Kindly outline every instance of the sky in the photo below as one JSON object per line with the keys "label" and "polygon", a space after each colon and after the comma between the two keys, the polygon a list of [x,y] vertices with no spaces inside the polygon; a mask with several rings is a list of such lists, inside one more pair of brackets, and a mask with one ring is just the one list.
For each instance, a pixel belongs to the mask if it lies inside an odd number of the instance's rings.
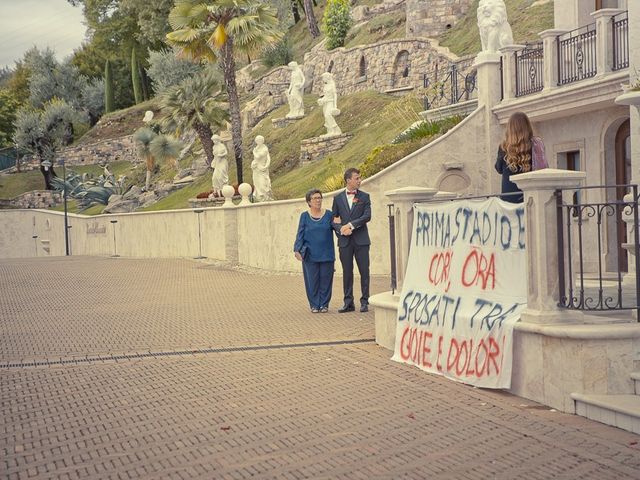
{"label": "sky", "polygon": [[41,50],[48,47],[55,51],[57,59],[61,61],[79,47],[84,39],[86,27],[83,23],[82,7],[73,7],[65,0],[0,0],[0,68],[7,66],[13,68],[16,60],[20,60],[26,51],[35,45]]}

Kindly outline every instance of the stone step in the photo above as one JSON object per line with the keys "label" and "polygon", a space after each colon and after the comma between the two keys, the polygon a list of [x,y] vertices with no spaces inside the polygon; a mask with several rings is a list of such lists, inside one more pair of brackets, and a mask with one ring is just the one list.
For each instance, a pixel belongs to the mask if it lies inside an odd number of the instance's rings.
{"label": "stone step", "polygon": [[640,395],[640,372],[632,372],[630,376],[634,383],[635,390],[634,390],[636,395]]}
{"label": "stone step", "polygon": [[574,393],[570,395],[574,399],[576,407],[576,414],[599,422],[620,428],[640,435],[640,395],[627,394],[613,395],[601,394],[599,395]]}

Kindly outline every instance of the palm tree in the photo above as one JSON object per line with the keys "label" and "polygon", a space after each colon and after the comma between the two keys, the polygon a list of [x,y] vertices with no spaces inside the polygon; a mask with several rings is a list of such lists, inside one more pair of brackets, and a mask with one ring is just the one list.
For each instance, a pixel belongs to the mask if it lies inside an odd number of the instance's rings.
{"label": "palm tree", "polygon": [[186,79],[178,85],[171,87],[163,92],[159,98],[161,108],[164,115],[163,124],[166,130],[173,131],[178,135],[189,129],[193,129],[197,134],[207,158],[207,164],[211,165],[213,158],[212,127],[218,129],[223,127],[229,116],[219,100],[222,88],[222,79],[218,73],[210,71]]}
{"label": "palm tree", "polygon": [[250,54],[281,39],[282,35],[277,29],[278,23],[276,11],[269,5],[257,0],[178,0],[169,15],[169,22],[173,30],[167,36],[168,42],[180,48],[180,53],[190,58],[211,61],[218,60],[222,68],[228,96],[238,183],[243,182],[242,161],[242,138],[240,108],[235,75],[235,51]]}
{"label": "palm tree", "polygon": [[134,132],[133,139],[137,147],[138,155],[145,161],[147,170],[146,172],[145,189],[148,191],[150,187],[151,176],[154,165],[154,158],[150,148],[151,143],[157,135],[154,131],[147,127],[143,127]]}

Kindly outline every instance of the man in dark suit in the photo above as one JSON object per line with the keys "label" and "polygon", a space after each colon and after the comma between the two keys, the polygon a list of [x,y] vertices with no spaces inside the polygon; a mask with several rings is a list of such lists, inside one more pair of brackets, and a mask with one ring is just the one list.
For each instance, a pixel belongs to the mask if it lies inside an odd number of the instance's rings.
{"label": "man in dark suit", "polygon": [[369,290],[369,258],[370,240],[367,225],[371,218],[371,204],[369,195],[359,189],[361,181],[359,169],[350,168],[345,171],[344,177],[346,184],[346,189],[334,198],[332,210],[334,220],[333,227],[338,237],[339,255],[343,270],[344,305],[338,310],[339,314],[355,310],[353,291],[353,263],[354,257],[357,264],[361,279],[361,285],[360,312],[368,312]]}

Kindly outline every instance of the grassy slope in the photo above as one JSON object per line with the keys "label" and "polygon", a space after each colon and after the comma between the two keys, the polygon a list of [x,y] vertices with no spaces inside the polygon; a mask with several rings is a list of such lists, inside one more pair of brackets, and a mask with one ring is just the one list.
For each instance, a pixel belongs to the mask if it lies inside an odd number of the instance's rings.
{"label": "grassy slope", "polygon": [[[548,3],[534,7],[529,7],[535,0],[505,0],[509,22],[512,27],[514,40],[518,44],[528,42],[540,41],[539,32],[553,27],[553,2]],[[475,0],[466,17],[447,32],[440,36],[440,44],[447,47],[457,55],[475,54],[481,50],[481,43],[477,23],[476,12],[479,0]]]}
{"label": "grassy slope", "polygon": [[[407,99],[392,97],[370,91],[340,97],[339,104],[342,114],[336,118],[343,132],[354,135],[344,148],[323,159],[298,168],[301,140],[325,134],[324,121],[320,107],[316,103],[317,96],[305,96],[306,117],[285,128],[277,129],[272,127],[271,119],[282,117],[287,113],[289,107],[283,106],[261,121],[245,139],[245,181],[251,182],[251,143],[255,135],[264,135],[265,143],[269,146],[272,159],[271,170],[272,184],[276,198],[289,198],[303,195],[310,187],[321,187],[327,178],[349,166],[354,166],[362,162],[373,147],[388,143],[417,118],[398,112],[392,106],[399,103],[405,104]],[[417,100],[414,106],[419,111]],[[231,178],[235,178],[235,173],[231,173]]]}
{"label": "grassy slope", "polygon": [[400,8],[390,13],[375,16],[366,23],[349,31],[345,40],[345,47],[348,48],[356,46],[371,44],[385,40],[405,38],[406,28],[406,16],[404,8]]}
{"label": "grassy slope", "polygon": [[[0,179],[0,199],[10,199],[29,191],[44,189],[44,179],[39,169],[32,171],[1,176]],[[110,164],[110,170],[117,178],[120,174],[129,176],[134,166],[131,162],[122,161]],[[86,173],[90,173],[97,176],[103,173],[103,168],[98,165],[86,165],[82,166],[67,167],[72,170],[80,174]],[[62,171],[61,167],[55,166],[56,175],[62,176]]]}

